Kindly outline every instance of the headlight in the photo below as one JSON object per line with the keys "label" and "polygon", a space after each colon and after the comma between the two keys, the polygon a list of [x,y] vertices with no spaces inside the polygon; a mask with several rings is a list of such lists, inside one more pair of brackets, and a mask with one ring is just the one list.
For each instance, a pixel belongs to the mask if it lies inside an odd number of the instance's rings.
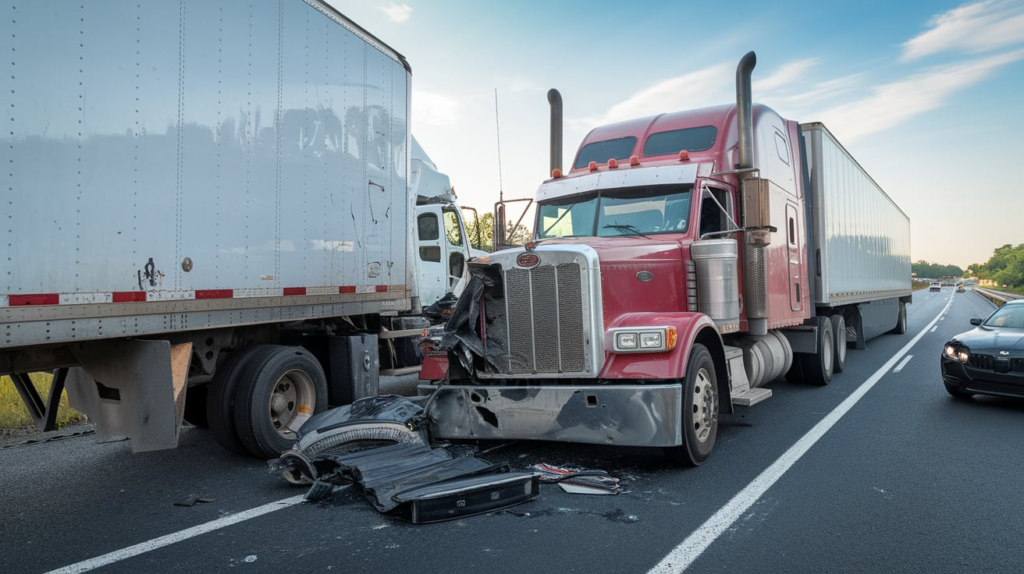
{"label": "headlight", "polygon": [[640,334],[640,348],[661,348],[663,345],[663,338],[661,332],[644,332]]}
{"label": "headlight", "polygon": [[950,358],[963,362],[968,362],[970,357],[969,350],[964,347],[951,344],[946,344],[944,348],[944,355]]}
{"label": "headlight", "polygon": [[619,349],[637,349],[637,334],[629,332],[621,332],[616,334],[616,347]]}
{"label": "headlight", "polygon": [[611,341],[613,352],[624,353],[636,352],[643,353],[659,352],[672,350],[676,345],[679,333],[675,327],[667,326],[665,327],[628,328],[621,328],[610,330],[605,341]]}

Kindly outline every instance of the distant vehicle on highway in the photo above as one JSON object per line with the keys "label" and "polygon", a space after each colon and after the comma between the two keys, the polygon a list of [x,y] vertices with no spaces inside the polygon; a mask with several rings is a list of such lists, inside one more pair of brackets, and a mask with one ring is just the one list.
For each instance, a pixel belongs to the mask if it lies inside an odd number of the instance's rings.
{"label": "distant vehicle on highway", "polygon": [[965,398],[977,394],[1024,397],[1024,300],[1009,301],[985,319],[975,318],[970,321],[977,328],[956,336],[945,345],[940,359],[943,381],[947,391],[954,397]]}
{"label": "distant vehicle on highway", "polygon": [[941,290],[941,284],[937,283],[932,283],[929,288],[930,293],[931,292],[940,292]]}
{"label": "distant vehicle on highway", "polygon": [[956,290],[957,293],[963,293],[965,292],[965,288],[963,284],[958,284]]}

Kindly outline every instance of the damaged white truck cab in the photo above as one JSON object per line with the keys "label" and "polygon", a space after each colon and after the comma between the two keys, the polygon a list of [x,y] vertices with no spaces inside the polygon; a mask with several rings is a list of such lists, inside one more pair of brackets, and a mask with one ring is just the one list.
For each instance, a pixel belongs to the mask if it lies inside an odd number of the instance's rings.
{"label": "damaged white truck cab", "polygon": [[[826,385],[845,363],[846,347],[887,332],[904,333],[910,293],[909,220],[821,125],[787,121],[767,107],[750,103],[750,76],[755,60],[751,51],[737,67],[737,104],[644,118],[596,128],[584,139],[568,176],[559,167],[561,97],[552,90],[552,177],[538,188],[534,239],[524,247],[500,251],[470,264],[472,277],[443,333],[432,339],[423,372],[447,372],[433,387],[429,413],[436,438],[531,439],[665,448],[675,461],[698,466],[714,448],[720,411],[755,404],[772,396],[766,385],[779,378]],[[854,236],[840,238],[830,222],[842,218]],[[867,246],[874,255],[865,258],[854,245]],[[857,206],[836,199],[857,197]]]}

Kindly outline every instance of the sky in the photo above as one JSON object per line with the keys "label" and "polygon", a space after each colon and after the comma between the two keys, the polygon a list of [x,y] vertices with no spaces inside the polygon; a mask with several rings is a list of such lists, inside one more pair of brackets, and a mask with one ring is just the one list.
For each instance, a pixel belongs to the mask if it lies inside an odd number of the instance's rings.
{"label": "sky", "polygon": [[412,67],[412,132],[441,171],[448,173],[462,204],[490,212],[502,192],[505,199],[532,197],[540,183],[549,176],[547,89],[558,88],[564,100],[564,169],[588,130],[610,122],[734,102],[735,66],[746,51],[756,51],[752,96],[792,121],[821,121],[912,220],[912,259],[965,267],[986,261],[999,245],[1024,243],[1024,176],[1016,170],[1024,161],[1024,0],[989,0],[980,2],[863,0],[851,2],[793,0],[713,2],[645,0],[641,3],[563,0],[502,2],[458,0],[329,0],[338,10],[405,56]]}

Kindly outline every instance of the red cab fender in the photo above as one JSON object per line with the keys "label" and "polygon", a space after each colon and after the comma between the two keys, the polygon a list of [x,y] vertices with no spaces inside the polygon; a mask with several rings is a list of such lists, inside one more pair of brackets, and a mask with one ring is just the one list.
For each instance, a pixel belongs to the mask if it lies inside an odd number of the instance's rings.
{"label": "red cab fender", "polygon": [[[709,317],[701,313],[681,312],[677,313],[629,313],[621,315],[609,325],[605,335],[606,362],[598,378],[607,379],[643,379],[678,380],[684,377],[691,348],[696,343],[700,343],[709,349],[715,362],[717,378],[720,386],[723,381],[728,389],[728,372],[725,364],[723,343],[716,327]],[[658,352],[615,352],[611,335],[619,329],[643,328],[674,327],[677,333],[677,341],[674,349]]]}

